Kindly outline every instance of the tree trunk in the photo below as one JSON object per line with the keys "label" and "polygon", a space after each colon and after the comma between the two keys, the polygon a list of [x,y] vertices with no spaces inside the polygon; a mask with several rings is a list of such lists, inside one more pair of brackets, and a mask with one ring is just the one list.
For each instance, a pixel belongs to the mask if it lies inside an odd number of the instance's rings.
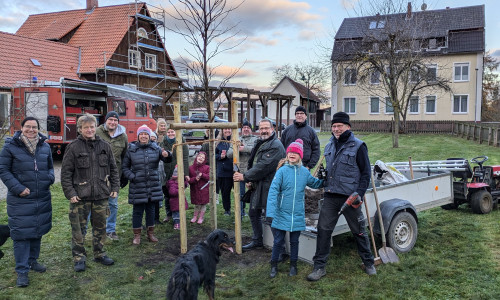
{"label": "tree trunk", "polygon": [[397,113],[395,108],[394,116],[395,120],[394,118],[393,135],[393,148],[399,148],[399,131],[400,117],[398,111]]}

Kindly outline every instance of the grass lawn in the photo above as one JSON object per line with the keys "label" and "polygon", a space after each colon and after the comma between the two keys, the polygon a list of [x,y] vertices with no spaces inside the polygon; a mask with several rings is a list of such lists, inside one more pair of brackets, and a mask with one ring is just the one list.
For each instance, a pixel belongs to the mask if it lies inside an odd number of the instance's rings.
{"label": "grass lawn", "polygon": [[[313,284],[304,279],[311,270],[311,265],[299,262],[299,276],[288,277],[288,263],[279,264],[280,273],[274,280],[269,279],[270,250],[257,250],[240,255],[224,253],[218,266],[216,284],[216,299],[223,299],[473,299],[500,299],[500,211],[496,209],[488,215],[474,215],[466,204],[455,210],[448,211],[437,208],[419,213],[419,236],[414,249],[408,253],[399,255],[400,263],[377,266],[378,276],[367,277],[359,267],[360,261],[354,240],[350,234],[335,236],[325,278]],[[179,232],[173,230],[171,223],[157,226],[156,232],[160,242],[156,244],[148,243],[143,233],[143,243],[139,246],[132,246],[132,232],[131,228],[132,206],[127,203],[127,187],[120,192],[118,224],[119,241],[107,241],[105,247],[109,256],[117,262],[109,268],[92,262],[92,252],[90,239],[85,242],[88,256],[87,271],[80,273],[74,273],[71,255],[71,236],[68,215],[68,201],[63,196],[60,184],[52,186],[53,206],[53,229],[43,237],[40,261],[48,267],[47,272],[42,274],[30,272],[30,286],[22,289],[15,286],[16,275],[11,240],[1,247],[6,256],[0,260],[0,299],[160,299],[165,297],[167,282],[174,263],[180,253]],[[437,135],[400,135],[400,149],[392,149],[392,136],[383,134],[363,134],[358,136],[367,143],[372,164],[378,159],[385,161],[406,161],[410,155],[413,160],[438,160],[454,157],[470,158],[486,154],[490,160],[485,164],[500,164],[500,149],[449,136]],[[209,217],[203,225],[193,225],[188,222],[188,249],[211,231]],[[232,234],[233,219],[223,216],[222,205],[218,205],[219,228]],[[245,216],[243,223],[243,242],[249,242],[251,235],[250,220]],[[0,224],[7,224],[5,200],[0,200]],[[329,138],[329,134],[320,134],[320,140],[323,148]],[[199,299],[209,299],[201,290]],[[187,213],[189,220],[192,215],[192,206]]]}

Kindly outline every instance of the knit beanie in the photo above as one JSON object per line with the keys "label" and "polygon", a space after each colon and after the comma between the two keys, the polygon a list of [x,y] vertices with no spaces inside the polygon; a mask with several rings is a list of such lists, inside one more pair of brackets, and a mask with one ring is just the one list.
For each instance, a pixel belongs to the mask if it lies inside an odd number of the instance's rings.
{"label": "knit beanie", "polygon": [[287,155],[289,152],[293,152],[299,154],[300,158],[303,159],[303,140],[301,139],[296,139],[294,143],[293,141],[288,147],[286,153],[287,151]]}
{"label": "knit beanie", "polygon": [[350,122],[350,118],[348,114],[344,112],[338,112],[333,115],[331,123],[332,125],[335,123],[342,123],[351,126]]}
{"label": "knit beanie", "polygon": [[252,126],[250,122],[246,119],[245,118],[242,124],[242,127],[246,126],[250,127],[251,130],[252,128]]}
{"label": "knit beanie", "polygon": [[301,106],[298,106],[295,111],[295,113],[299,112],[303,112],[306,113],[306,111],[305,107]]}
{"label": "knit beanie", "polygon": [[137,135],[138,137],[140,133],[144,132],[147,133],[150,137],[152,134],[152,132],[150,128],[146,125],[141,125],[137,130]]}
{"label": "knit beanie", "polygon": [[150,136],[153,137],[154,136],[157,140],[158,138],[157,134],[153,131],[152,130]]}
{"label": "knit beanie", "polygon": [[113,117],[119,120],[119,116],[117,112],[113,111],[109,111],[106,115],[105,117],[105,121],[107,121],[108,118]]}
{"label": "knit beanie", "polygon": [[178,177],[178,170],[177,165],[176,165],[172,174],[172,177]]}

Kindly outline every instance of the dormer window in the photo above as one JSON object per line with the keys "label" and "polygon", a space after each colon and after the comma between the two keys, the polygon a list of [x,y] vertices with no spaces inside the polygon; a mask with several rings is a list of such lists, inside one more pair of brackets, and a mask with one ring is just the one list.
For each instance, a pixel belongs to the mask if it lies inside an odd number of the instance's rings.
{"label": "dormer window", "polygon": [[144,28],[140,27],[142,28],[139,28],[137,32],[137,36],[140,38],[146,38],[148,37],[147,32]]}
{"label": "dormer window", "polygon": [[437,45],[437,40],[434,38],[430,39],[429,40],[429,49],[436,49]]}
{"label": "dormer window", "polygon": [[381,29],[385,28],[385,21],[381,20],[377,21],[371,21],[369,25],[369,29]]}

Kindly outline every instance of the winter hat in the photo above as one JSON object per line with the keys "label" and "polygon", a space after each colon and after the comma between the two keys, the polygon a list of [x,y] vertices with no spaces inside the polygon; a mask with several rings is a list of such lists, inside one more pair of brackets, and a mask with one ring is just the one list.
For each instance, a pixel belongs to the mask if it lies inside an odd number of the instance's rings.
{"label": "winter hat", "polygon": [[154,136],[157,140],[158,138],[157,134],[153,131],[152,130],[150,136],[153,137]]}
{"label": "winter hat", "polygon": [[137,135],[138,137],[140,133],[144,132],[147,133],[150,137],[152,134],[152,132],[150,128],[146,125],[141,125],[137,130]]}
{"label": "winter hat", "polygon": [[105,121],[107,121],[108,118],[113,117],[119,120],[119,116],[117,112],[113,111],[109,111],[106,115],[105,117]]}
{"label": "winter hat", "polygon": [[348,114],[344,112],[338,112],[334,114],[331,122],[332,126],[334,123],[343,123],[348,125],[351,126],[350,122],[350,118]]}
{"label": "winter hat", "polygon": [[246,126],[250,127],[251,130],[252,128],[252,126],[250,122],[246,119],[245,118],[242,124],[242,127]]}
{"label": "winter hat", "polygon": [[301,159],[303,158],[303,140],[301,139],[296,139],[294,143],[293,141],[288,147],[286,153],[287,151],[287,155],[290,152],[298,153]]}
{"label": "winter hat", "polygon": [[295,111],[295,115],[297,112],[302,112],[306,113],[306,111],[305,107],[301,106],[298,106]]}
{"label": "winter hat", "polygon": [[172,177],[178,177],[178,172],[177,165],[176,165],[172,174]]}

